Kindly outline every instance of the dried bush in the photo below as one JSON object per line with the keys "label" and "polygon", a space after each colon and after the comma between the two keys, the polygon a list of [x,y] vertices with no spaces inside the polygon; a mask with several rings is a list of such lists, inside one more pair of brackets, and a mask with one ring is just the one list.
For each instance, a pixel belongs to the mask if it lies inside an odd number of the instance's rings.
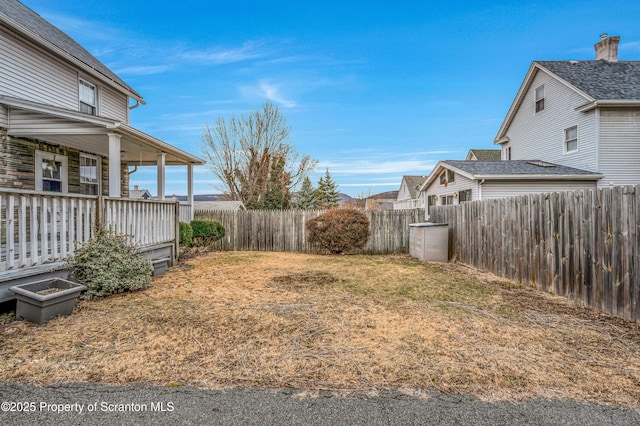
{"label": "dried bush", "polygon": [[355,251],[364,247],[370,235],[369,225],[369,220],[365,213],[360,210],[354,209],[333,209],[317,217],[306,222],[305,226],[308,232],[308,242],[312,243],[316,243],[333,254],[338,254]]}
{"label": "dried bush", "polygon": [[98,230],[95,236],[88,242],[76,250],[70,261],[75,266],[71,276],[75,281],[88,287],[84,297],[90,298],[95,296],[99,297],[121,292],[138,290],[146,287],[150,280],[153,267],[150,261],[144,258],[136,251],[134,246],[127,242],[127,237],[123,235],[118,235],[106,230]]}
{"label": "dried bush", "polygon": [[193,231],[192,244],[201,247],[207,246],[225,236],[225,229],[222,224],[216,221],[200,220],[194,220],[190,222]]}

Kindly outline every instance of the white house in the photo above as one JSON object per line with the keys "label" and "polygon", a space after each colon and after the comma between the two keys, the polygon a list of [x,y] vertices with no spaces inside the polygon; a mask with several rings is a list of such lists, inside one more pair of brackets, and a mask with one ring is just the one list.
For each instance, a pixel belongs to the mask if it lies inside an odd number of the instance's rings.
{"label": "white house", "polygon": [[421,202],[419,188],[425,180],[427,176],[403,176],[399,190],[396,199],[393,203],[393,210],[399,210],[421,208],[425,205]]}
{"label": "white house", "polygon": [[[6,285],[12,281],[28,279],[31,275],[50,272],[72,253],[76,244],[88,241],[96,224],[107,225],[117,232],[129,235],[152,259],[163,258],[175,259],[177,248],[176,228],[180,215],[191,215],[193,203],[193,167],[205,163],[201,159],[130,126],[130,113],[144,102],[143,97],[74,40],[17,0],[1,0],[0,5],[0,188],[0,236],[0,302],[7,299]],[[157,167],[157,201],[135,201],[128,198],[129,166],[152,165]],[[190,204],[181,209],[175,201],[165,201],[165,167],[178,164],[187,168]]]}
{"label": "white house", "polygon": [[605,34],[595,46],[596,60],[584,61],[534,61],[531,66],[499,130],[494,142],[501,146],[503,160],[517,160],[538,159],[557,164],[600,173],[605,176],[598,183],[599,187],[615,185],[634,185],[640,183],[640,61],[618,61],[618,45],[620,37],[609,37]]}

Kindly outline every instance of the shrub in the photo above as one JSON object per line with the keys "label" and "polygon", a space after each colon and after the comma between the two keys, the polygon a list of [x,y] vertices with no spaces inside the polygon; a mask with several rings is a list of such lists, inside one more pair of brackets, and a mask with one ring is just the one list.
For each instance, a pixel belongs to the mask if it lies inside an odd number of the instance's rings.
{"label": "shrub", "polygon": [[179,244],[182,246],[190,246],[192,242],[193,234],[193,228],[189,223],[181,222],[179,224]]}
{"label": "shrub", "polygon": [[308,232],[308,241],[311,243],[316,243],[333,254],[339,254],[352,251],[363,248],[367,241],[370,233],[368,216],[360,210],[354,209],[333,209],[317,217],[306,222],[305,226]]}
{"label": "shrub", "polygon": [[198,220],[191,221],[191,225],[193,232],[193,240],[192,238],[193,245],[200,246],[205,246],[209,245],[225,236],[225,230],[222,224],[216,221]]}
{"label": "shrub", "polygon": [[127,237],[123,235],[116,235],[109,231],[99,230],[91,240],[81,247],[77,249],[71,259],[74,269],[71,276],[76,282],[86,285],[88,289],[85,294],[84,298],[99,297],[121,292],[138,290],[146,287],[150,280],[153,268],[151,262],[136,252],[134,247],[127,242]]}

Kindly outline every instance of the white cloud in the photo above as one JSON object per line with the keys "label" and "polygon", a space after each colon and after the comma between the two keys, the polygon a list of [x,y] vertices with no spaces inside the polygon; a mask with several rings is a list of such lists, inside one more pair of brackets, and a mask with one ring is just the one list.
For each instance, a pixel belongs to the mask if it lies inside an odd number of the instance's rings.
{"label": "white cloud", "polygon": [[259,100],[269,99],[287,108],[292,108],[297,105],[296,101],[287,98],[282,94],[282,90],[278,85],[266,80],[262,80],[253,85],[242,86],[239,88],[241,95]]}
{"label": "white cloud", "polygon": [[219,47],[202,50],[193,50],[184,52],[180,56],[185,59],[192,61],[218,65],[235,63],[265,57],[269,55],[268,51],[262,49],[263,45],[261,43],[247,42],[240,47],[234,48],[219,48]]}

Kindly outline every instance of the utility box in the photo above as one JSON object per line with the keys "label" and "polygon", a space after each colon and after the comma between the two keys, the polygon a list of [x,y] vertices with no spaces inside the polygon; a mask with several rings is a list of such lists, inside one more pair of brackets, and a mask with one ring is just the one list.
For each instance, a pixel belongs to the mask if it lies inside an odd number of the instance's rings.
{"label": "utility box", "polygon": [[409,247],[409,252],[411,256],[420,260],[425,261],[448,262],[448,223],[436,223],[424,222],[418,223],[410,224]]}

